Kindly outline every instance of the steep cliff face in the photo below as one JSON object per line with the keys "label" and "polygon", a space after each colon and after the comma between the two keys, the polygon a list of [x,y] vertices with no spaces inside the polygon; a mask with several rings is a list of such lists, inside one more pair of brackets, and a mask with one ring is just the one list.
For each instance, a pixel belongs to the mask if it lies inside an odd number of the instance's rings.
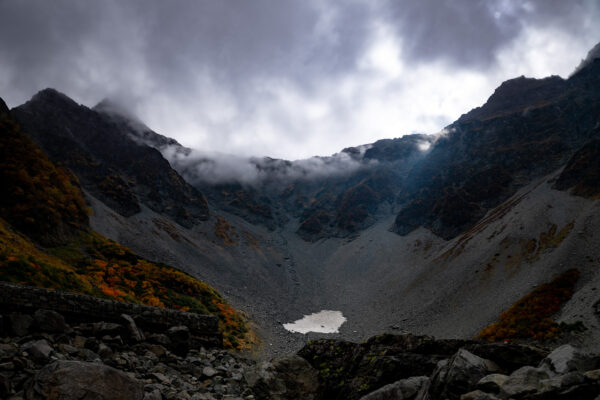
{"label": "steep cliff face", "polygon": [[70,168],[77,174],[84,188],[122,215],[129,216],[139,213],[141,203],[153,210],[167,215],[180,224],[189,227],[198,222],[206,219],[208,215],[208,207],[203,195],[184,181],[178,173],[171,168],[167,160],[155,149],[133,141],[126,133],[131,127],[111,119],[107,116],[77,104],[64,95],[52,89],[47,89],[40,92],[25,104],[13,110],[15,117],[25,132],[29,134],[54,161]]}

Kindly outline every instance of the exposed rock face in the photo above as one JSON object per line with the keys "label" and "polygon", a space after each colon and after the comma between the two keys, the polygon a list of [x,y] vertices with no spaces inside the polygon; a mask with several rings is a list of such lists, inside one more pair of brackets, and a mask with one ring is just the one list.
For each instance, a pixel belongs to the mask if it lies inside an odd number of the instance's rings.
{"label": "exposed rock face", "polygon": [[555,188],[561,190],[567,190],[571,189],[571,193],[579,196],[588,197],[597,197],[600,193],[600,140],[593,140],[586,144],[577,151],[569,161],[554,185]]}
{"label": "exposed rock face", "polygon": [[44,367],[34,378],[31,384],[26,391],[26,399],[70,400],[142,400],[143,396],[142,384],[135,379],[120,371],[105,365],[78,361],[58,361]]}

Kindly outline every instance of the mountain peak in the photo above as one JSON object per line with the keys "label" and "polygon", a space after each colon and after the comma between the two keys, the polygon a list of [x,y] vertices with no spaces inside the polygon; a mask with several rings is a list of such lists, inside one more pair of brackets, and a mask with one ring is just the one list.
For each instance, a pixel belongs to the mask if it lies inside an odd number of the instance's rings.
{"label": "mountain peak", "polygon": [[5,102],[4,102],[2,98],[0,98],[0,116],[4,115],[9,113],[9,109]]}
{"label": "mountain peak", "polygon": [[53,88],[48,88],[41,90],[32,97],[32,99],[60,99],[64,101],[74,102],[71,98],[59,91]]}
{"label": "mountain peak", "polygon": [[589,51],[585,59],[583,59],[579,65],[574,71],[572,75],[576,74],[597,59],[600,59],[600,42],[599,42]]}
{"label": "mountain peak", "polygon": [[474,109],[462,116],[459,120],[480,119],[485,119],[517,112],[521,112],[528,108],[543,104],[560,95],[564,90],[566,81],[559,76],[554,75],[541,79],[529,78],[522,76],[503,82],[494,92],[483,106]]}

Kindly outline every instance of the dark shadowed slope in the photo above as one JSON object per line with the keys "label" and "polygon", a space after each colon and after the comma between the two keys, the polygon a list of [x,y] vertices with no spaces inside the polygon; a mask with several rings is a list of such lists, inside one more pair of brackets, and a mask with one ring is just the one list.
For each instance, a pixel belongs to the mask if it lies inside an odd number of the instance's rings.
{"label": "dark shadowed slope", "polygon": [[600,60],[596,59],[568,80],[554,77],[538,80],[521,77],[503,83],[483,106],[468,113],[446,128],[447,134],[438,140],[427,157],[407,177],[408,184],[401,191],[399,201],[403,205],[396,219],[394,229],[398,233],[405,234],[420,226],[425,226],[441,237],[450,239],[471,227],[489,210],[508,198],[518,189],[536,177],[542,176],[560,167],[585,143],[600,136],[598,115],[600,115]]}
{"label": "dark shadowed slope", "polygon": [[168,215],[181,225],[190,227],[195,223],[206,219],[208,214],[208,206],[202,194],[185,182],[171,167],[157,150],[134,141],[125,133],[129,127],[114,121],[104,115],[77,104],[64,95],[52,89],[47,89],[37,94],[28,102],[13,110],[15,117],[22,127],[50,156],[52,160],[73,170],[79,177],[84,188],[124,216],[131,216],[140,211],[140,203],[158,212]]}

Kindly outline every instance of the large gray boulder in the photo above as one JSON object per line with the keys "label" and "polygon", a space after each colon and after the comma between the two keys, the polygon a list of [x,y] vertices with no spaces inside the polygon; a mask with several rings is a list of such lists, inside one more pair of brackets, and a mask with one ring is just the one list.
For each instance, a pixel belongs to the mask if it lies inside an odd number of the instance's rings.
{"label": "large gray boulder", "polygon": [[137,326],[137,325],[132,317],[126,314],[121,314],[120,318],[124,324],[127,332],[127,336],[131,341],[136,342],[140,342],[145,340],[145,337],[143,333]]}
{"label": "large gray boulder", "polygon": [[60,314],[54,311],[44,309],[40,309],[35,312],[33,316],[35,325],[37,329],[43,332],[56,333],[65,333],[69,329],[64,317]]}
{"label": "large gray boulder", "polygon": [[186,356],[190,348],[191,344],[191,334],[188,327],[183,325],[171,327],[167,332],[167,335],[169,339],[169,349],[175,354],[182,357]]}
{"label": "large gray boulder", "polygon": [[481,379],[477,384],[476,388],[482,391],[489,393],[497,393],[501,391],[501,386],[508,378],[508,376],[501,374],[490,374]]}
{"label": "large gray boulder", "polygon": [[564,374],[568,372],[575,371],[583,372],[600,368],[600,357],[584,353],[569,344],[567,344],[554,349],[540,364],[540,366],[547,366],[553,371],[559,374]]}
{"label": "large gray boulder", "polygon": [[263,362],[245,371],[244,375],[245,379],[259,400],[290,400],[294,399],[313,400],[318,398],[317,392],[319,387],[317,371],[304,359],[296,355],[292,355],[274,359],[270,362]]}
{"label": "large gray boulder", "polygon": [[401,380],[384,386],[375,391],[368,394],[360,399],[362,400],[410,400],[415,399],[421,390],[429,381],[428,377],[420,376],[422,377],[413,377]]}
{"label": "large gray boulder", "polygon": [[433,375],[429,392],[432,398],[436,399],[438,398],[459,399],[462,394],[472,391],[480,380],[487,375],[500,371],[500,368],[494,362],[477,356],[464,349],[460,349],[449,361],[440,363]]}
{"label": "large gray boulder", "polygon": [[26,351],[35,362],[39,364],[44,364],[48,362],[53,352],[53,349],[50,345],[44,338],[40,340],[26,343],[21,348],[22,351]]}
{"label": "large gray boulder", "polygon": [[461,395],[460,400],[500,400],[498,397],[492,394],[484,392],[480,390],[477,390]]}
{"label": "large gray boulder", "polygon": [[32,400],[143,400],[143,389],[141,384],[135,379],[120,371],[102,364],[91,363],[78,361],[57,361],[41,369],[29,384],[25,392],[25,399]]}
{"label": "large gray boulder", "polygon": [[507,397],[521,397],[538,391],[543,389],[542,382],[551,378],[551,373],[545,368],[538,368],[527,366],[519,369],[510,375],[501,386],[501,393]]}
{"label": "large gray boulder", "polygon": [[25,336],[29,333],[34,321],[34,320],[30,315],[18,313],[12,313],[8,315],[8,329],[11,334],[15,336]]}

